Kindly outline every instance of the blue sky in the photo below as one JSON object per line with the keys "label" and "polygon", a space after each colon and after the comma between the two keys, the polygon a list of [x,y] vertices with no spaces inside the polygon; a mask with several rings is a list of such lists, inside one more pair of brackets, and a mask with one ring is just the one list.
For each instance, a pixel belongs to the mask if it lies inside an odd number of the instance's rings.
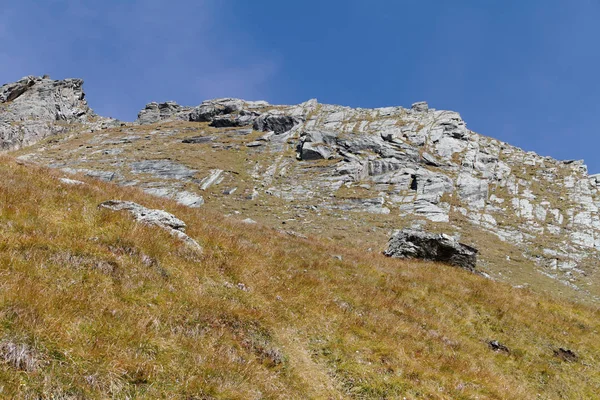
{"label": "blue sky", "polygon": [[437,0],[320,0],[289,1],[275,0],[106,0],[99,2],[80,0],[0,0],[0,83],[14,81],[23,76],[50,74],[52,78],[83,77],[88,100],[97,113],[130,121],[150,101],[175,100],[181,104],[195,105],[208,98],[228,96],[292,104],[316,97],[320,102],[365,107],[396,105],[410,106],[413,101],[427,100],[431,107],[459,111],[470,129],[538,153],[562,159],[584,159],[592,172],[600,172],[598,122],[600,114],[600,23],[600,0]]}

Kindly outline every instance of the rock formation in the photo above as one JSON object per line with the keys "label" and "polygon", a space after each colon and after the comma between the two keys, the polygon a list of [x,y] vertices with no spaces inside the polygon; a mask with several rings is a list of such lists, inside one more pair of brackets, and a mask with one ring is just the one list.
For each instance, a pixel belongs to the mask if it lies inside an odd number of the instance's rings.
{"label": "rock formation", "polygon": [[[494,242],[477,244],[483,264],[525,262],[537,273],[581,292],[597,286],[592,279],[600,245],[600,195],[597,175],[589,176],[582,161],[561,161],[531,153],[469,130],[458,113],[430,108],[424,101],[411,106],[364,109],[322,104],[313,99],[298,105],[272,105],[265,102],[226,98],[206,101],[196,107],[181,106],[173,102],[147,104],[135,123],[69,139],[57,144],[20,152],[22,157],[70,172],[79,172],[125,185],[136,185],[151,193],[195,206],[223,207],[224,213],[231,213],[239,208],[264,207],[263,214],[244,215],[263,223],[260,217],[294,221],[321,221],[322,227],[345,231],[348,236],[380,238],[399,226],[426,228],[430,231],[461,235],[466,244],[493,238]],[[59,82],[38,78],[30,78],[1,88],[0,120],[20,121],[19,116],[29,115],[25,128],[5,123],[0,128],[4,148],[17,148],[48,134],[64,131],[64,121],[89,121],[93,115],[85,103],[78,79]],[[494,247],[505,244],[519,254],[491,254]],[[303,233],[310,233],[308,224],[293,228]],[[39,119],[44,129],[30,130]]]}
{"label": "rock formation", "polygon": [[83,80],[79,79],[54,80],[45,77],[26,76],[17,82],[0,86],[0,149],[7,150],[15,149],[34,143],[47,136],[70,131],[71,124],[76,123],[86,124],[90,127],[108,126],[115,123],[115,120],[97,117],[89,107],[82,88]]}
{"label": "rock formation", "polygon": [[460,243],[450,236],[443,234],[434,234],[415,230],[405,229],[396,233],[391,237],[384,254],[391,257],[402,258],[413,258],[439,262],[463,268],[471,271],[475,271],[477,254],[478,250],[470,246]]}
{"label": "rock formation", "polygon": [[202,247],[193,239],[185,233],[186,224],[175,216],[163,210],[149,209],[134,202],[114,200],[110,200],[99,204],[98,208],[103,208],[115,211],[120,211],[124,210],[129,212],[138,222],[148,225],[154,225],[166,230],[173,236],[178,238],[195,250],[202,251]]}

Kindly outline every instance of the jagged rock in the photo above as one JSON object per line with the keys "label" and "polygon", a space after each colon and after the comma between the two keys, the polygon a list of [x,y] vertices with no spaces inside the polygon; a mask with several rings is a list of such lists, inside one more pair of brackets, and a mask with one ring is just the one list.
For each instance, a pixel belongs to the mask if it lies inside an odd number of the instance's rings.
{"label": "jagged rock", "polygon": [[[259,203],[268,207],[271,195],[289,201],[288,207],[319,203],[315,215],[335,210],[338,217],[353,223],[344,225],[350,232],[368,224],[360,213],[378,213],[377,223],[388,224],[401,217],[409,227],[435,222],[435,226],[471,236],[480,233],[493,235],[526,254],[535,253],[534,270],[585,292],[590,283],[585,274],[593,275],[593,262],[600,250],[600,177],[588,174],[583,163],[570,160],[565,162],[537,155],[470,131],[458,113],[428,108],[427,104],[417,103],[407,110],[401,107],[362,109],[322,104],[312,101],[292,106],[272,106],[264,102],[251,102],[238,99],[214,99],[193,108],[167,103],[150,105],[140,119],[147,122],[181,120],[211,123],[210,137],[184,123],[179,127],[137,134],[123,128],[122,137],[98,133],[88,146],[75,149],[49,142],[44,144],[51,152],[31,151],[31,162],[43,160],[49,165],[128,185],[138,185],[144,188],[167,188],[166,197],[172,198],[185,187],[179,180],[198,185],[194,190],[209,190],[211,198],[223,197],[230,187],[241,187],[240,199],[255,200],[261,194]],[[22,127],[20,119],[4,120],[7,110],[31,96],[42,86],[54,91],[51,81],[38,82],[27,81],[1,89],[0,132],[17,132],[37,141],[38,132],[63,132],[65,123],[55,124],[54,110],[45,121],[29,119]],[[169,135],[191,132],[185,143],[208,143],[203,146],[189,146],[185,157],[168,152],[181,150],[170,146]],[[83,116],[73,121],[100,131],[103,126],[114,126],[118,122]],[[156,160],[148,160],[128,147],[141,149],[157,141],[165,141],[165,150],[154,148]],[[547,243],[547,247],[561,247],[561,254],[539,253],[539,243]],[[19,143],[18,136],[4,136],[4,143]],[[197,152],[202,165],[196,165],[192,152]],[[204,180],[197,179],[197,171],[204,171]],[[309,162],[329,158],[335,162]],[[224,188],[210,190],[222,181]],[[266,132],[260,138],[254,129]],[[357,212],[351,217],[343,211]],[[101,165],[96,154],[103,157]]]}
{"label": "jagged rock", "polygon": [[427,165],[438,167],[442,165],[437,159],[428,153],[423,153],[421,157],[422,157],[423,163],[425,163]]}
{"label": "jagged rock", "polygon": [[332,155],[331,149],[325,146],[326,145],[317,144],[310,142],[305,142],[302,147],[301,152],[301,160],[306,160],[329,159]]}
{"label": "jagged rock", "polygon": [[300,119],[299,118],[287,115],[271,114],[263,114],[254,121],[253,128],[258,131],[266,132],[267,131],[273,131],[277,135],[287,132],[300,123]]}
{"label": "jagged rock", "polygon": [[[52,80],[46,77],[38,77],[28,76],[14,83],[6,84],[0,87],[0,149],[14,149],[37,142],[45,137],[67,131],[68,125],[73,123],[90,124],[109,120],[97,117],[89,107],[85,99],[85,95],[82,88],[83,80],[79,79]],[[55,123],[61,120],[61,124]]]}
{"label": "jagged rock", "polygon": [[210,126],[222,128],[227,127],[241,127],[245,126],[252,125],[255,120],[260,114],[250,111],[242,110],[235,114],[228,114],[214,117],[211,122]]}
{"label": "jagged rock", "polygon": [[110,200],[101,203],[98,207],[115,211],[127,211],[133,216],[136,221],[149,225],[157,226],[168,231],[171,235],[176,237],[183,241],[192,248],[198,251],[202,251],[202,247],[193,239],[188,236],[185,232],[186,224],[175,216],[163,210],[150,209],[133,202],[116,200]]}
{"label": "jagged rock", "polygon": [[238,99],[226,98],[223,99],[217,99],[205,101],[200,105],[192,110],[189,115],[189,120],[195,122],[210,122],[215,116],[229,114],[239,111],[243,108],[243,101]]}
{"label": "jagged rock", "polygon": [[162,121],[176,119],[181,120],[185,120],[189,119],[190,107],[183,107],[174,102],[170,101],[158,104],[160,103],[153,102],[146,105],[145,109],[139,112],[136,122],[140,124],[150,124]]}
{"label": "jagged rock", "polygon": [[412,104],[411,108],[413,111],[422,112],[427,112],[429,109],[428,103],[423,101],[424,102],[417,102]]}
{"label": "jagged rock", "polygon": [[445,263],[473,271],[475,270],[476,264],[477,249],[458,242],[451,237],[443,234],[435,234],[414,230],[406,229],[398,232],[391,237],[388,243],[388,246],[384,253],[387,256],[399,258],[414,258]]}

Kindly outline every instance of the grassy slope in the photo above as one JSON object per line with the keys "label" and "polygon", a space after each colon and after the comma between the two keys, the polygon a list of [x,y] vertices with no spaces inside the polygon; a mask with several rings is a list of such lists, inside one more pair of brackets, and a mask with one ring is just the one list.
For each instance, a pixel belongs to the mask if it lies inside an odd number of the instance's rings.
{"label": "grassy slope", "polygon": [[[7,157],[0,159],[0,359],[0,398],[186,398],[193,399],[326,398],[494,398],[593,398],[600,393],[600,313],[585,306],[552,299],[441,265],[395,260],[326,243],[316,237],[306,240],[282,235],[271,229],[229,221],[208,211],[190,209],[128,189],[88,180],[86,186],[72,187],[59,183],[56,172],[18,165]],[[205,245],[204,255],[195,254],[163,231],[134,223],[127,215],[97,209],[97,203],[116,197],[171,211],[188,223],[187,233]],[[581,359],[567,363],[552,354],[559,347],[573,349]],[[491,352],[485,340],[497,339],[512,349],[510,354]]]}

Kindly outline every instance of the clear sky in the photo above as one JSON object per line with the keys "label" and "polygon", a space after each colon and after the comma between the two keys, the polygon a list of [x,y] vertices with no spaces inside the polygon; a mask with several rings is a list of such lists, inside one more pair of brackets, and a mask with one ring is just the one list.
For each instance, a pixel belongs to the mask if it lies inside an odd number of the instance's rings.
{"label": "clear sky", "polygon": [[585,159],[591,172],[600,172],[598,122],[600,111],[600,0],[303,0],[170,0],[0,0],[0,84],[17,80],[23,76],[49,74],[52,78],[83,77],[89,103],[99,114],[131,121],[149,101],[173,100],[186,105],[195,105],[210,97],[238,97],[290,104],[316,98],[321,102],[359,107],[408,106],[415,101],[426,100],[433,108],[459,111],[470,129],[532,151],[562,159]]}

